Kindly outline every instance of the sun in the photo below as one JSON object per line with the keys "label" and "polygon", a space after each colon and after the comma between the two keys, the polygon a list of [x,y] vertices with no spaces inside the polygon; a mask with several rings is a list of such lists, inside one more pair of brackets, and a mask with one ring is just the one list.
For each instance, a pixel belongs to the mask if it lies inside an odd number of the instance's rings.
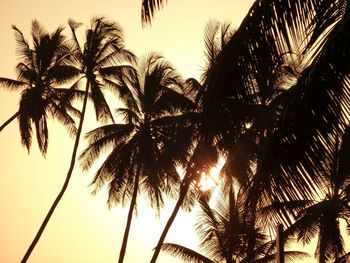
{"label": "sun", "polygon": [[201,177],[198,184],[197,184],[200,190],[205,191],[207,191],[216,187],[219,181],[220,174],[221,170],[224,165],[226,161],[226,159],[225,157],[221,155],[216,165],[210,169],[208,174],[204,172],[201,173]]}
{"label": "sun", "polygon": [[[220,178],[220,172],[226,161],[226,160],[225,156],[221,155],[220,156],[216,165],[210,169],[208,173],[204,172],[204,171],[200,173],[200,178],[198,182],[194,182],[195,185],[202,191],[207,191],[217,186]],[[179,176],[181,181],[183,180],[185,176],[186,170],[181,164],[177,164],[175,168]]]}

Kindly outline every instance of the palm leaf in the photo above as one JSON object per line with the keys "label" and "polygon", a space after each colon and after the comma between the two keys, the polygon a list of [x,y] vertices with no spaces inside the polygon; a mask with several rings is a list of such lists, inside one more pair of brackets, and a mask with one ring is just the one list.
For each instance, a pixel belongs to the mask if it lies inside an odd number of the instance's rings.
{"label": "palm leaf", "polygon": [[16,49],[16,53],[19,57],[20,60],[24,62],[23,63],[29,66],[33,69],[34,69],[34,59],[32,50],[30,48],[28,43],[25,39],[22,32],[14,25],[12,25],[12,29],[15,31]]}
{"label": "palm leaf", "polygon": [[124,143],[132,134],[134,127],[132,124],[111,124],[98,128],[87,133],[85,137],[89,143],[88,147],[82,152],[79,158],[81,161],[82,168],[85,170],[89,169],[102,153],[106,152],[108,148],[117,147],[123,147]]}
{"label": "palm leaf", "polygon": [[151,24],[152,20],[153,17],[156,11],[157,10],[161,9],[167,1],[168,0],[142,0],[141,19],[143,25]]}
{"label": "palm leaf", "polygon": [[102,92],[101,89],[103,87],[101,84],[94,82],[91,87],[91,96],[95,110],[96,114],[96,118],[97,120],[101,120],[105,122],[109,120],[111,120],[114,122],[112,113],[106,100],[105,97]]}
{"label": "palm leaf", "polygon": [[164,243],[161,249],[172,256],[180,258],[183,262],[194,263],[213,263],[215,262],[204,256],[195,251],[183,246],[171,243]]}
{"label": "palm leaf", "polygon": [[5,87],[3,88],[8,88],[10,90],[19,90],[27,86],[27,83],[24,82],[19,80],[15,80],[7,78],[2,78],[1,76],[0,81],[0,86]]}

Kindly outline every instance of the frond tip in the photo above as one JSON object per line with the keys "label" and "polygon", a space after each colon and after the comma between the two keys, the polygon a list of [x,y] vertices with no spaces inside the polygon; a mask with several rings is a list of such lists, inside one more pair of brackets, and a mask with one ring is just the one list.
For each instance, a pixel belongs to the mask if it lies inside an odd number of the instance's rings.
{"label": "frond tip", "polygon": [[152,20],[153,17],[156,11],[159,10],[166,4],[167,0],[143,0],[142,2],[141,17],[142,25],[145,26],[151,24]]}

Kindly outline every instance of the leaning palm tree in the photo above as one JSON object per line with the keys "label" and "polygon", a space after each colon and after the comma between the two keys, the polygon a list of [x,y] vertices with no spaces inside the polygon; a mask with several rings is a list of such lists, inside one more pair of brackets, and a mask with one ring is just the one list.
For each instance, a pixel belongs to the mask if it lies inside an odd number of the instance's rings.
{"label": "leaning palm tree", "polygon": [[[186,247],[177,244],[169,243],[163,244],[162,249],[171,255],[181,258],[185,262],[202,262],[206,263],[221,262],[231,263],[235,262],[275,262],[276,258],[275,248],[275,244],[274,240],[269,240],[259,227],[250,228],[245,225],[244,212],[244,198],[242,190],[233,191],[232,184],[227,194],[220,191],[216,198],[216,204],[214,208],[210,206],[206,200],[200,200],[200,212],[197,224],[196,231],[201,240],[199,246],[205,255],[199,253]],[[251,251],[246,250],[248,249],[247,241],[249,235],[254,235],[256,241],[254,250],[255,258],[251,261],[247,261],[247,256]],[[286,251],[285,256],[291,259],[302,258],[308,254],[296,251]]]}
{"label": "leaning palm tree", "polygon": [[[180,185],[179,196],[177,202],[171,215],[160,237],[151,260],[151,262],[155,262],[157,259],[166,236],[178,212],[183,205],[186,199],[188,193],[191,189],[191,185],[196,181],[198,182],[201,175],[198,171],[207,171],[217,163],[219,152],[214,142],[218,136],[217,137],[212,133],[201,133],[202,127],[206,121],[203,115],[203,113],[205,98],[208,94],[205,83],[207,79],[207,74],[213,70],[217,62],[217,57],[221,50],[226,44],[232,32],[229,24],[220,25],[220,23],[216,21],[210,21],[205,28],[205,38],[207,61],[206,69],[203,75],[203,85],[194,79],[188,79],[186,82],[187,89],[189,96],[193,97],[196,107],[194,111],[197,117],[192,120],[193,144],[190,152],[186,152],[186,146],[181,153],[189,156],[188,160],[185,164],[185,175]],[[216,120],[218,121],[216,127],[227,125],[227,122],[222,122],[221,113],[215,116]]]}
{"label": "leaning palm tree", "polygon": [[123,240],[120,251],[118,262],[123,262],[126,250],[132,218],[137,202],[138,192],[143,191],[148,197],[152,205],[159,209],[163,202],[163,193],[170,193],[173,185],[179,182],[179,177],[176,172],[175,163],[183,159],[183,154],[178,154],[176,148],[182,138],[186,138],[183,133],[188,125],[188,116],[182,113],[192,108],[192,102],[181,93],[182,84],[179,76],[170,64],[159,55],[152,53],[145,58],[139,65],[133,82],[127,84],[120,94],[121,99],[125,102],[126,107],[117,109],[116,113],[123,117],[124,123],[116,123],[100,127],[88,133],[86,137],[90,143],[81,155],[83,169],[89,169],[106,149],[112,149],[101,166],[98,170],[92,183],[95,188],[94,193],[104,185],[108,184],[109,190],[108,205],[123,203],[129,198],[130,204]]}
{"label": "leaning palm tree", "polygon": [[0,87],[13,91],[21,91],[21,96],[18,111],[0,127],[0,131],[15,119],[18,118],[21,138],[22,143],[29,152],[32,141],[33,125],[36,132],[36,136],[39,148],[43,155],[47,154],[48,138],[47,115],[50,115],[60,121],[68,130],[70,134],[75,134],[76,130],[74,121],[69,113],[79,117],[79,112],[71,106],[70,101],[74,96],[81,95],[79,92],[73,92],[58,87],[72,80],[77,75],[77,70],[71,70],[66,66],[72,56],[72,50],[65,37],[62,35],[63,27],[59,27],[56,31],[51,34],[46,31],[38,21],[33,20],[32,25],[32,31],[33,47],[31,47],[20,30],[15,26],[13,26],[17,44],[17,53],[20,60],[16,66],[17,76],[17,80],[0,77]]}
{"label": "leaning palm tree", "polygon": [[119,88],[119,84],[112,81],[110,76],[117,74],[127,74],[129,67],[118,65],[118,62],[123,61],[133,62],[134,58],[133,54],[124,48],[122,37],[122,30],[116,23],[110,22],[103,18],[94,18],[91,22],[91,28],[87,29],[85,42],[82,48],[76,35],[76,29],[80,24],[71,20],[69,24],[73,34],[73,44],[74,56],[73,63],[67,64],[67,68],[73,72],[78,72],[78,81],[73,84],[71,88],[72,92],[78,90],[81,80],[85,78],[85,86],[82,109],[78,128],[76,136],[70,164],[65,181],[61,189],[44,220],[35,237],[22,260],[23,263],[28,259],[35,246],[39,240],[47,224],[68,186],[75,164],[76,157],[85,116],[88,98],[90,95],[95,108],[97,120],[101,120],[105,121],[109,120],[113,121],[111,112],[102,91],[103,89],[107,89],[115,90]]}

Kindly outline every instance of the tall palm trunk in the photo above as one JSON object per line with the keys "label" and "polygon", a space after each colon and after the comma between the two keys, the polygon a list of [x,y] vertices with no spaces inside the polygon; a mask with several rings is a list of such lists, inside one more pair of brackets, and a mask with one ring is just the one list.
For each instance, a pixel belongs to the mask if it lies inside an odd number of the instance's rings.
{"label": "tall palm trunk", "polygon": [[122,244],[120,252],[119,257],[118,263],[122,263],[123,262],[126,250],[128,238],[132,220],[134,208],[136,204],[137,195],[138,189],[138,185],[139,181],[140,171],[138,171],[135,179],[133,193],[129,209],[126,227],[125,230]]}
{"label": "tall palm trunk", "polygon": [[68,186],[74,167],[78,148],[84,120],[86,109],[89,91],[89,81],[87,81],[86,84],[85,96],[84,98],[81,116],[74,145],[70,166],[64,183],[61,190],[57,196],[50,209],[44,220],[41,225],[35,237],[27,251],[21,261],[21,263],[23,263],[27,261],[32,252],[40,238],[48,223],[55,209],[60,201]]}
{"label": "tall palm trunk", "polygon": [[20,113],[19,111],[17,112],[11,117],[0,126],[0,132],[10,123],[21,114]]}
{"label": "tall palm trunk", "polygon": [[179,210],[182,205],[185,198],[189,189],[191,182],[191,180],[187,180],[183,186],[181,187],[180,192],[179,198],[170,217],[169,218],[163,231],[156,247],[154,253],[150,262],[155,263],[158,257],[166,236],[171,226],[174,221],[177,214]]}

